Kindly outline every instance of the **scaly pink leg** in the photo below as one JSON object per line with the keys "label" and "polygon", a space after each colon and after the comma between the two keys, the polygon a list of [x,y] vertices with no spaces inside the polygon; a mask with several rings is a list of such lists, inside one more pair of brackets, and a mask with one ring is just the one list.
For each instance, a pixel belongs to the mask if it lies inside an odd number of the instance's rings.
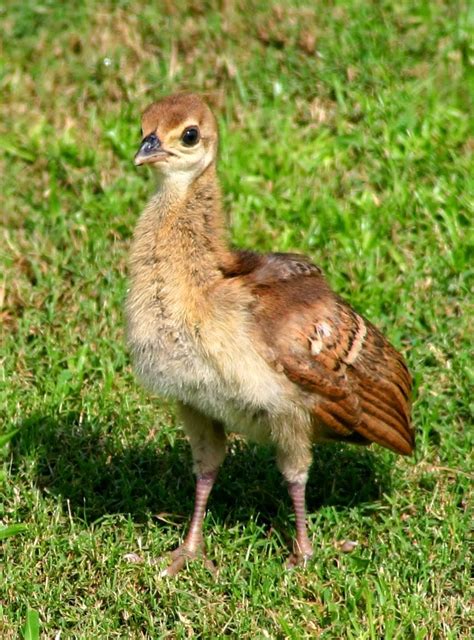
{"label": "scaly pink leg", "polygon": [[214,484],[217,474],[217,470],[197,476],[194,510],[189,530],[184,542],[176,549],[171,553],[172,561],[167,568],[161,572],[160,576],[174,576],[186,565],[187,561],[203,556],[205,560],[206,567],[213,572],[215,571],[214,564],[205,557],[203,546],[203,537],[202,530],[208,498]]}
{"label": "scaly pink leg", "polygon": [[287,568],[292,568],[298,565],[306,566],[307,561],[313,556],[313,549],[307,533],[305,505],[305,491],[306,483],[288,482],[288,490],[292,500],[295,514],[296,526],[296,535],[293,552],[287,562]]}

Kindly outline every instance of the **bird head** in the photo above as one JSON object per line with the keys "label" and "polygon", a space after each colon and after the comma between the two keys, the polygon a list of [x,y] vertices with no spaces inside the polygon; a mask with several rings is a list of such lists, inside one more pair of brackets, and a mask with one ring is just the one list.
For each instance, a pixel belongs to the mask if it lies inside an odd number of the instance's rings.
{"label": "bird head", "polygon": [[136,165],[151,164],[162,176],[175,179],[189,184],[202,173],[215,159],[217,150],[218,136],[216,120],[206,103],[196,94],[175,94],[150,105],[142,115],[142,139],[140,147],[134,159]]}

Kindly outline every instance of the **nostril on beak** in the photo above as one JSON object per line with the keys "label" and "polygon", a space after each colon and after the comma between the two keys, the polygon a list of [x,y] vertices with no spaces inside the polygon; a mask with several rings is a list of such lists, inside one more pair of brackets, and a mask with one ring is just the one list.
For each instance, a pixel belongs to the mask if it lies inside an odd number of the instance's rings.
{"label": "nostril on beak", "polygon": [[140,165],[150,161],[150,159],[154,157],[161,152],[161,142],[157,136],[153,133],[143,138],[141,142],[140,147],[134,159],[135,165],[139,166]]}
{"label": "nostril on beak", "polygon": [[155,134],[151,134],[147,136],[142,140],[141,150],[146,154],[152,150],[159,148],[161,144],[159,139]]}

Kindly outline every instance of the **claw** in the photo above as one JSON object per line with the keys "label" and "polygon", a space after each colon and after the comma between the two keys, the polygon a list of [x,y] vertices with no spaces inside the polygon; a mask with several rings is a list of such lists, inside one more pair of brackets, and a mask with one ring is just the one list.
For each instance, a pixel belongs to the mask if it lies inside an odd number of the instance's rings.
{"label": "claw", "polygon": [[193,561],[199,558],[203,558],[205,567],[214,575],[217,571],[216,567],[212,561],[208,559],[206,555],[202,549],[194,551],[183,545],[181,545],[170,553],[171,561],[159,574],[160,577],[173,577],[179,573],[182,569],[186,567],[189,561]]}
{"label": "claw", "polygon": [[285,563],[285,569],[290,571],[298,567],[306,568],[309,562],[312,558],[312,554],[307,553],[303,553],[293,552],[289,557]]}

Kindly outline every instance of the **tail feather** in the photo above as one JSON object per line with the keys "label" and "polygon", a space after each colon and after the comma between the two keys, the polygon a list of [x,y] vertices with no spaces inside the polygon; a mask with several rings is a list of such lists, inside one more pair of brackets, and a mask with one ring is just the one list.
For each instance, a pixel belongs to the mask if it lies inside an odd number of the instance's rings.
{"label": "tail feather", "polygon": [[365,413],[363,419],[356,429],[361,434],[368,439],[388,448],[397,453],[405,455],[409,455],[413,450],[413,439],[402,435],[396,430],[391,428],[387,428],[387,424],[375,417]]}

